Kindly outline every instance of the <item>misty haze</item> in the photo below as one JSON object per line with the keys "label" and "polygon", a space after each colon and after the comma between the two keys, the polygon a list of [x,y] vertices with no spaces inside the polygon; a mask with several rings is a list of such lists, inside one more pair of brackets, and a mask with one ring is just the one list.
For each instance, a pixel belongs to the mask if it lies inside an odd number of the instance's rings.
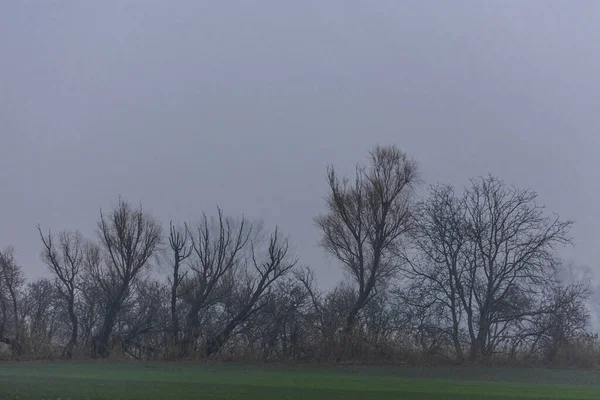
{"label": "misty haze", "polygon": [[423,398],[535,398],[600,399],[600,206],[600,157],[600,45],[600,1],[301,1],[217,2],[182,0],[20,1],[0,6],[0,398],[296,399]]}

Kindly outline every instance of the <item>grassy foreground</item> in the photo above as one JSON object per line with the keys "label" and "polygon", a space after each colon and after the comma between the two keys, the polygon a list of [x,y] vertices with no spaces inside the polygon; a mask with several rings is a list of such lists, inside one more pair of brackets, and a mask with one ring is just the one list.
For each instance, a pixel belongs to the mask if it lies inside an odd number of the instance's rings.
{"label": "grassy foreground", "polygon": [[130,399],[284,399],[288,400],[305,399],[466,399],[600,399],[600,372],[522,369],[426,368],[327,368],[225,365],[213,365],[106,363],[0,363],[0,399],[59,399],[63,400]]}

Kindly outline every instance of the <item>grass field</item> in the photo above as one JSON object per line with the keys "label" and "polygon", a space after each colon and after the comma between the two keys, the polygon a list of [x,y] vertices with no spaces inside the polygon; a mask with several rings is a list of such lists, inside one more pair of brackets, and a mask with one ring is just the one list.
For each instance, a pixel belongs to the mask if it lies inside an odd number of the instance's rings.
{"label": "grass field", "polygon": [[103,363],[0,363],[0,399],[59,399],[63,400],[130,399],[284,399],[288,400],[305,399],[466,399],[600,399],[600,372],[526,369],[444,368],[387,368],[353,367],[327,368],[229,365],[225,364],[214,365]]}

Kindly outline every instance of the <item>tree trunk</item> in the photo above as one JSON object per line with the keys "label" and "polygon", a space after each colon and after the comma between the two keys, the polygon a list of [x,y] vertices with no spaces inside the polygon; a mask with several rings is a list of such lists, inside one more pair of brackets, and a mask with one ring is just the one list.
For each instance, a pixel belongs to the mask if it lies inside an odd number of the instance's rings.
{"label": "tree trunk", "polygon": [[237,326],[241,321],[241,319],[235,318],[229,322],[223,330],[217,335],[210,337],[207,341],[205,347],[204,355],[208,358],[218,353],[229,338]]}
{"label": "tree trunk", "polygon": [[172,333],[171,331],[172,336],[173,344],[177,345],[177,341],[179,330],[179,323],[177,313],[177,286],[173,285],[171,292],[171,315]]}
{"label": "tree trunk", "polygon": [[98,340],[96,345],[94,351],[96,357],[107,358],[109,354],[108,346],[113,327],[117,317],[118,309],[114,307],[111,307],[105,316],[103,324],[100,332],[98,336]]}
{"label": "tree trunk", "polygon": [[471,343],[469,360],[473,362],[478,360],[483,357],[487,356],[486,341],[488,331],[489,327],[485,324],[481,324],[475,341]]}
{"label": "tree trunk", "polygon": [[[453,327],[453,343],[455,348],[456,356],[456,361],[461,364],[464,360],[464,356],[461,343],[460,344],[459,329],[458,324],[455,320]],[[454,320],[454,315],[453,318]]]}
{"label": "tree trunk", "polygon": [[184,331],[184,335],[183,340],[180,344],[180,356],[185,356],[190,355],[194,344],[199,336],[199,323],[198,314],[201,308],[200,303],[195,303],[197,304],[193,304],[186,317]]}
{"label": "tree trunk", "polygon": [[74,352],[75,347],[76,349],[78,338],[78,319],[74,309],[74,303],[71,301],[69,301],[68,308],[69,317],[71,322],[72,327],[70,340],[65,349],[65,356],[69,359],[73,358]]}

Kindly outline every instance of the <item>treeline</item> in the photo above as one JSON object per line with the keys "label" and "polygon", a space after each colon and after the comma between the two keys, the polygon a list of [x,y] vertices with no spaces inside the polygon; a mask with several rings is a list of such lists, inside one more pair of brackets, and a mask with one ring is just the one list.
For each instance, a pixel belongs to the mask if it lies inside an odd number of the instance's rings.
{"label": "treeline", "polygon": [[[211,217],[203,213],[197,223],[170,224],[166,229],[150,213],[121,199],[112,211],[100,214],[96,238],[86,238],[78,231],[53,232],[38,226],[42,259],[53,277],[27,282],[10,246],[0,253],[0,350],[5,357],[25,359],[110,357],[163,360],[214,359],[320,362],[443,362],[549,363],[559,365],[594,366],[600,354],[597,336],[589,332],[588,282],[567,279],[556,250],[572,243],[569,233],[572,223],[546,211],[533,191],[515,188],[490,175],[475,179],[462,191],[447,185],[433,185],[424,199],[416,198],[416,188],[421,184],[416,162],[394,146],[374,148],[366,165],[358,166],[354,178],[341,177],[332,166],[327,170],[326,212],[315,217],[321,246],[345,268],[347,279],[329,292],[319,289],[312,269],[300,265],[286,237],[275,227],[271,231],[258,222],[225,216],[221,210]],[[158,267],[169,276],[163,280],[155,273]]]}

